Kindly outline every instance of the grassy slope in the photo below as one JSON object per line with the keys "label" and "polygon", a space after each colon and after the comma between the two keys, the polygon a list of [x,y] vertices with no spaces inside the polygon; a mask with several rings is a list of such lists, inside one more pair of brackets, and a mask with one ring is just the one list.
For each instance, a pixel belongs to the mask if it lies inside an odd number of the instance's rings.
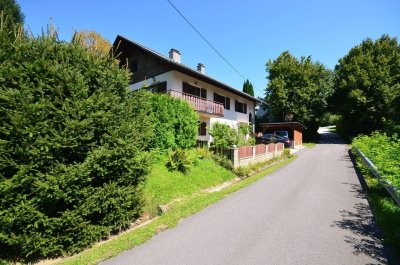
{"label": "grassy slope", "polygon": [[169,171],[165,166],[166,156],[161,156],[155,163],[151,172],[148,177],[144,192],[146,200],[146,205],[144,210],[152,214],[156,214],[157,206],[160,205],[167,204],[175,199],[187,196],[198,191],[221,183],[228,180],[235,178],[235,174],[221,167],[212,159],[199,159],[197,163],[187,175],[177,171]]}
{"label": "grassy slope", "polygon": [[158,205],[168,202],[179,197],[185,196],[183,200],[178,201],[171,206],[170,210],[161,216],[154,219],[150,224],[122,234],[107,242],[98,244],[79,254],[63,260],[59,264],[95,264],[103,260],[107,259],[135,246],[139,245],[148,240],[154,235],[164,229],[174,227],[181,219],[191,215],[212,204],[232,193],[254,182],[293,160],[296,157],[291,157],[251,177],[236,183],[223,190],[213,193],[195,192],[207,187],[210,187],[235,177],[234,174],[217,165],[214,161],[210,160],[200,161],[196,168],[193,169],[189,175],[176,174],[176,172],[168,172],[163,165],[163,160],[158,160],[152,173],[150,174],[148,184],[145,189],[148,201],[146,208],[151,210]]}

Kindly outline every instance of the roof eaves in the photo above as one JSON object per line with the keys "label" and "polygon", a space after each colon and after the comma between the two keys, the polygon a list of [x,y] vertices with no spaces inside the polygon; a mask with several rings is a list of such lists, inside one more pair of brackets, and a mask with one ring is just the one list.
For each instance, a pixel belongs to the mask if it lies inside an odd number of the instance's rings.
{"label": "roof eaves", "polygon": [[196,70],[184,64],[175,61],[154,50],[151,49],[127,38],[121,35],[117,35],[116,41],[118,37],[130,42],[149,52],[163,60],[178,67],[184,68],[185,69],[191,72],[195,75],[204,77],[218,84],[223,88],[227,88],[228,91],[234,93],[251,100],[255,102],[263,103],[267,103],[246,93],[240,91],[208,75],[200,73]]}

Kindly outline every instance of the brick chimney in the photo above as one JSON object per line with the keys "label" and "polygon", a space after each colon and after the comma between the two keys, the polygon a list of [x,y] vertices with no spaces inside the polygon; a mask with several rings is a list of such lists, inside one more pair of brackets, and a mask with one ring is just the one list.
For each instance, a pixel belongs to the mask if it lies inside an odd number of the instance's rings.
{"label": "brick chimney", "polygon": [[197,65],[197,71],[203,74],[205,74],[205,68],[204,64],[200,63]]}
{"label": "brick chimney", "polygon": [[181,63],[181,54],[178,50],[174,49],[171,49],[169,52],[169,58],[174,61],[178,63]]}

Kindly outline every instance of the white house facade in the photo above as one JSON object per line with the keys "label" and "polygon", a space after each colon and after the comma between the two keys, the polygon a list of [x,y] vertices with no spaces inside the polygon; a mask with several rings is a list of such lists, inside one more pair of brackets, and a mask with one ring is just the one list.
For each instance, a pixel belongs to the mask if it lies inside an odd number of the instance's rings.
{"label": "white house facade", "polygon": [[204,65],[198,64],[197,69],[193,69],[181,63],[181,55],[177,50],[171,49],[168,57],[162,55],[150,49],[129,40],[123,37],[118,36],[114,43],[114,47],[121,47],[120,50],[123,54],[121,61],[127,61],[134,76],[130,86],[134,90],[145,88],[158,92],[168,93],[172,96],[184,100],[188,101],[199,114],[199,127],[198,140],[210,142],[212,138],[209,134],[209,130],[214,122],[218,122],[226,124],[233,128],[242,123],[252,124],[254,132],[254,124],[255,110],[259,100],[247,94],[233,88],[206,75]]}

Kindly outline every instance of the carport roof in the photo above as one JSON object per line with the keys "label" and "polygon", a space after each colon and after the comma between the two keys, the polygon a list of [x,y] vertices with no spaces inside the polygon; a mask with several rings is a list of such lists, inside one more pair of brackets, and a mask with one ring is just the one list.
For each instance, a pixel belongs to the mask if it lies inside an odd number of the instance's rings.
{"label": "carport roof", "polygon": [[265,128],[278,128],[287,127],[292,128],[296,127],[307,128],[302,123],[298,122],[276,122],[272,123],[262,123],[261,122],[260,127]]}

